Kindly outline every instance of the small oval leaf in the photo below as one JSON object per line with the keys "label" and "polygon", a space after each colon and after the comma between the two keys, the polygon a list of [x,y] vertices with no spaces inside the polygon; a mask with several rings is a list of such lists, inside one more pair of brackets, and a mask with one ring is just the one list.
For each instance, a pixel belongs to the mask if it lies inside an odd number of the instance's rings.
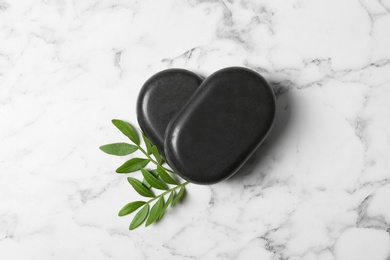
{"label": "small oval leaf", "polygon": [[161,181],[154,176],[149,172],[142,168],[141,170],[142,174],[147,182],[154,188],[162,190],[166,190],[168,189],[166,185]]}
{"label": "small oval leaf", "polygon": [[131,125],[124,121],[123,120],[113,119],[112,122],[119,130],[133,142],[138,145],[140,144],[140,142],[137,133],[136,133]]}
{"label": "small oval leaf", "polygon": [[178,185],[178,183],[165,171],[162,167],[158,165],[157,168],[157,172],[160,177],[164,182],[174,185]]}
{"label": "small oval leaf", "polygon": [[145,220],[148,214],[149,210],[149,204],[145,204],[143,208],[136,214],[129,227],[130,230],[133,230],[142,224]]}
{"label": "small oval leaf", "polygon": [[178,202],[183,195],[185,190],[184,186],[181,186],[181,187],[177,195],[173,201],[172,200],[171,207],[172,207]]}
{"label": "small oval leaf", "polygon": [[146,166],[150,161],[149,159],[137,158],[133,158],[127,161],[122,165],[118,168],[116,170],[117,173],[128,173],[137,171]]}
{"label": "small oval leaf", "polygon": [[153,154],[157,161],[157,163],[161,165],[162,161],[162,159],[160,154],[156,146],[153,145],[151,149]]}
{"label": "small oval leaf", "polygon": [[111,155],[122,156],[128,155],[138,150],[138,148],[137,146],[121,142],[123,143],[114,143],[101,146],[98,148],[104,152]]}
{"label": "small oval leaf", "polygon": [[172,201],[173,200],[175,195],[175,191],[172,191],[169,197],[168,198],[168,199],[163,208],[161,211],[159,218],[160,219],[161,219],[169,205]]}
{"label": "small oval leaf", "polygon": [[147,202],[141,201],[135,201],[127,204],[119,211],[118,216],[124,216],[129,214],[136,210],[145,204]]}
{"label": "small oval leaf", "polygon": [[152,146],[149,140],[142,131],[142,136],[146,147],[147,149],[147,153],[149,156],[152,152]]}
{"label": "small oval leaf", "polygon": [[164,201],[163,196],[161,196],[151,209],[149,216],[146,222],[146,226],[148,226],[155,222],[159,217],[164,206]]}
{"label": "small oval leaf", "polygon": [[131,185],[137,192],[139,194],[142,196],[147,197],[154,197],[154,196],[153,192],[145,187],[139,180],[129,177],[128,176],[128,181]]}

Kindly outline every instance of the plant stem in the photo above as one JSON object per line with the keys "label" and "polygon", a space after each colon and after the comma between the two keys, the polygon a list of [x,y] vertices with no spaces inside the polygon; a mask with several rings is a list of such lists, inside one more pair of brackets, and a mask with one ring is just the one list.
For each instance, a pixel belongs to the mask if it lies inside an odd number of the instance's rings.
{"label": "plant stem", "polygon": [[156,165],[161,167],[166,171],[172,173],[173,173],[175,172],[171,170],[166,168],[161,165],[150,156],[140,145],[137,145],[137,146],[142,153],[152,162]]}
{"label": "plant stem", "polygon": [[178,185],[168,190],[153,198],[146,202],[146,204],[148,204],[153,201],[167,194],[180,187],[184,187],[185,185],[189,184],[189,182],[185,182],[183,183]]}

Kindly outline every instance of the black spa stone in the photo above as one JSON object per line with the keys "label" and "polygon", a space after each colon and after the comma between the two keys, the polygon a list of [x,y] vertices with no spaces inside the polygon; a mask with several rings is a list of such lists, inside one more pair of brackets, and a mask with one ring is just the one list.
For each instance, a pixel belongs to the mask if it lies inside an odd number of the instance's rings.
{"label": "black spa stone", "polygon": [[164,158],[164,135],[167,125],[175,114],[180,110],[193,94],[200,85],[203,79],[195,73],[182,69],[167,69],[154,75],[145,82],[139,94],[137,102],[137,116],[140,127],[145,134],[158,149]]}
{"label": "black spa stone", "polygon": [[165,155],[168,163],[176,173],[188,181],[199,184],[212,184],[227,179],[235,173],[256,150],[269,133],[274,121],[276,107],[274,93],[264,78],[254,71],[239,67],[232,67],[220,70],[206,78],[191,98],[169,123],[165,133]]}

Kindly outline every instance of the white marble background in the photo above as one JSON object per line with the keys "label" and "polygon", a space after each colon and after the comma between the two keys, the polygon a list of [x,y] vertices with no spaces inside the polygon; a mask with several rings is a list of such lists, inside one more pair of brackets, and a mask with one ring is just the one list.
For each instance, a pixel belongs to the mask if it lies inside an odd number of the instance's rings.
{"label": "white marble background", "polygon": [[[0,0],[0,259],[199,259],[326,260],[390,260],[390,0],[362,0],[222,1],[180,0],[152,1],[114,0],[54,1]],[[124,158],[111,157],[98,150],[99,145],[126,139],[109,123],[112,118],[120,118],[136,123],[135,103],[138,92],[144,81],[159,70],[172,67],[186,68],[206,76],[218,69],[233,65],[246,66],[263,74],[272,84],[278,96],[278,116],[271,136],[242,170],[230,180],[213,186],[189,185],[187,197],[181,204],[168,212],[158,224],[132,231],[127,230],[131,217],[117,218],[118,210],[128,202],[138,198],[123,176],[115,173],[115,168],[124,162]]]}

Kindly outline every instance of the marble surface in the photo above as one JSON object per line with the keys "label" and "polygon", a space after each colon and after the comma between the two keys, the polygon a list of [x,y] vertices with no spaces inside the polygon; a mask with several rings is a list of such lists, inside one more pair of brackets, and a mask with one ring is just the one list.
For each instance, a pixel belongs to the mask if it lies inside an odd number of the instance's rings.
{"label": "marble surface", "polygon": [[[284,260],[389,260],[390,253],[390,0],[377,0],[209,1],[194,0],[138,1],[127,0],[43,1],[0,0],[0,253],[2,259],[245,259]],[[137,93],[146,79],[162,69],[174,67],[185,68],[206,76],[218,69],[232,65],[249,67],[259,72],[272,84],[277,96],[278,112],[275,127],[267,140],[239,173],[229,180],[212,186],[189,185],[185,200],[167,213],[157,225],[132,231],[127,230],[131,217],[118,218],[117,213],[124,204],[138,198],[123,176],[113,172],[125,159],[105,155],[97,148],[103,144],[125,140],[109,121],[114,117],[136,123],[135,108]]]}

